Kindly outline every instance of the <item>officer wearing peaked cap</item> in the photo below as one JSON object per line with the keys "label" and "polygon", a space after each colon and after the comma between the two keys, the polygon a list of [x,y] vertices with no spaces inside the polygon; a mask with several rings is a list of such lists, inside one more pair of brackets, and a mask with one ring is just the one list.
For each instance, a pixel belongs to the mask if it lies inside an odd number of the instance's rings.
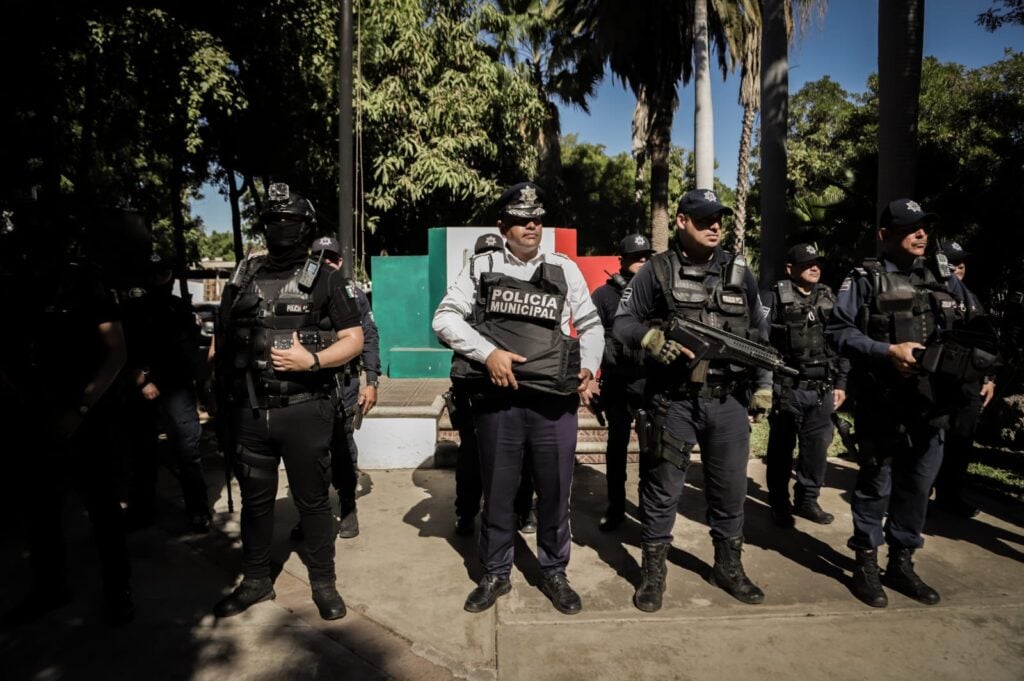
{"label": "officer wearing peaked cap", "polygon": [[[589,400],[590,383],[599,365],[604,337],[584,279],[577,265],[563,255],[540,252],[544,213],[543,192],[537,185],[524,181],[506,190],[498,200],[498,227],[507,244],[502,251],[474,256],[454,281],[434,315],[433,328],[443,342],[455,351],[453,374],[472,386],[472,408],[479,445],[484,496],[479,554],[486,574],[465,601],[466,610],[477,613],[492,606],[498,597],[509,591],[516,523],[512,500],[519,486],[524,450],[528,447],[533,458],[532,473],[538,500],[537,560],[543,574],[542,589],[561,613],[573,614],[581,610],[581,599],[569,584],[565,574],[570,552],[569,497],[574,466],[579,399]],[[577,340],[570,335],[570,319],[579,335]]]}
{"label": "officer wearing peaked cap", "polygon": [[649,239],[642,234],[629,234],[619,242],[619,270],[593,292],[592,298],[605,330],[605,344],[601,367],[600,392],[608,428],[606,455],[606,470],[608,505],[599,529],[610,532],[623,522],[625,516],[627,451],[631,428],[636,412],[642,405],[644,388],[643,351],[628,349],[612,335],[615,314],[625,290],[634,276],[653,254],[653,248]]}

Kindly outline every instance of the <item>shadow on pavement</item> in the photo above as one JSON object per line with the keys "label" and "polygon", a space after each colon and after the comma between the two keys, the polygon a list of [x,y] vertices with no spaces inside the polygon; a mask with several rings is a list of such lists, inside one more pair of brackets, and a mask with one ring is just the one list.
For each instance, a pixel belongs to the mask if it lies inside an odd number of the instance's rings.
{"label": "shadow on pavement", "polygon": [[[461,556],[468,579],[475,584],[483,577],[483,569],[478,559],[477,548],[479,521],[476,526],[477,530],[470,536],[455,535],[454,485],[454,475],[437,469],[422,467],[412,471],[412,479],[415,485],[427,493],[428,497],[420,501],[407,511],[403,518],[403,522],[416,528],[420,537],[435,537],[445,539],[455,552]],[[517,555],[522,550],[517,546]]]}

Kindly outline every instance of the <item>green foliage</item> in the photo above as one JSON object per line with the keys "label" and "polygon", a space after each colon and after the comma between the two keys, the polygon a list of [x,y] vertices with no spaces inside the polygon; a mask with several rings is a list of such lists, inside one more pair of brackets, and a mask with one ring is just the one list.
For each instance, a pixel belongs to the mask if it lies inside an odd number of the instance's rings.
{"label": "green foliage", "polygon": [[231,233],[227,232],[211,232],[209,233],[203,233],[199,241],[199,254],[201,258],[208,259],[220,259],[230,261],[234,261],[233,240]]}

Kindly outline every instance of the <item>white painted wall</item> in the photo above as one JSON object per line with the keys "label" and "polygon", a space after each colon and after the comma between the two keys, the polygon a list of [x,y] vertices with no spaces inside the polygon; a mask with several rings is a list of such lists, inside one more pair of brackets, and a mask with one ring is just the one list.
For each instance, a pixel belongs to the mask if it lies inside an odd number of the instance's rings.
{"label": "white painted wall", "polygon": [[[469,227],[446,227],[446,285],[450,287],[472,254],[477,238],[482,235],[487,234],[499,235],[497,226],[485,227],[467,226]],[[555,248],[555,234],[553,229],[547,229],[543,232],[540,248],[540,252],[553,252]]]}
{"label": "white painted wall", "polygon": [[366,418],[355,433],[355,438],[359,452],[359,468],[367,470],[417,468],[425,464],[431,464],[437,439],[437,418],[387,418]]}

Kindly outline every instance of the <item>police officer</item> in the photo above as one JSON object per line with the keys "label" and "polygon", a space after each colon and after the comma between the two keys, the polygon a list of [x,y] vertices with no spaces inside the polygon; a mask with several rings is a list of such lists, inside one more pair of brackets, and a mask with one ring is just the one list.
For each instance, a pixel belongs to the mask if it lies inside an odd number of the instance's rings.
{"label": "police officer", "polygon": [[[498,200],[498,227],[507,244],[500,253],[475,255],[452,284],[436,311],[432,327],[441,339],[458,354],[454,374],[472,381],[472,403],[480,454],[484,499],[479,553],[486,573],[464,602],[466,611],[482,612],[509,590],[516,520],[512,502],[519,485],[526,446],[533,456],[532,474],[538,498],[537,558],[543,575],[542,589],[561,613],[579,613],[582,602],[564,575],[570,554],[569,499],[574,464],[580,397],[588,401],[593,376],[598,367],[603,346],[600,322],[579,267],[564,255],[540,252],[544,194],[534,183],[524,182],[507,189]],[[578,341],[569,335],[570,318],[579,334]]]}
{"label": "police officer", "polygon": [[[479,513],[483,494],[478,446],[471,408],[472,383],[453,375],[451,388],[447,397],[449,401],[449,415],[453,426],[458,430],[460,439],[455,470],[456,486],[455,506],[456,516],[455,533],[460,536],[469,536],[473,534],[475,517]],[[535,533],[537,527],[533,499],[533,486],[530,471],[530,456],[528,448],[524,454],[524,472],[514,502],[514,507],[520,531],[526,534]],[[492,233],[479,236],[474,245],[474,255],[501,253],[504,248],[504,242],[500,236]],[[486,271],[493,271],[493,254],[487,260]]]}
{"label": "police officer", "polygon": [[[19,508],[26,511],[33,584],[25,599],[0,619],[4,626],[24,623],[70,602],[66,542],[63,532],[64,503],[72,487],[82,494],[93,529],[102,575],[104,616],[109,625],[120,625],[134,619],[134,606],[130,584],[131,566],[126,544],[124,521],[116,486],[117,462],[109,445],[116,431],[117,403],[122,385],[118,376],[125,363],[126,349],[118,299],[93,261],[78,254],[68,217],[49,214],[34,203],[15,207],[12,233],[4,235],[0,250],[3,261],[0,293],[6,310],[19,310],[18,327],[0,336],[0,426],[11,443],[33,443],[32,451],[8,458]],[[109,223],[102,228],[113,232]]]}
{"label": "police officer", "polygon": [[[827,331],[840,352],[852,359],[851,375],[858,378],[858,398],[855,411],[855,432],[858,442],[860,466],[852,499],[853,533],[847,544],[857,555],[852,589],[856,597],[872,607],[884,607],[889,603],[883,584],[928,605],[938,603],[941,596],[915,573],[912,555],[921,545],[928,498],[942,459],[943,427],[947,425],[949,406],[934,401],[940,387],[934,377],[919,372],[916,356],[940,329],[953,328],[965,290],[958,280],[925,259],[929,227],[937,215],[925,212],[917,202],[904,198],[889,202],[882,213],[878,235],[882,247],[880,260],[868,259],[842,282]],[[880,579],[876,550],[884,543],[888,544],[888,567]]]}
{"label": "police officer", "polygon": [[346,608],[335,586],[334,529],[329,499],[331,458],[330,449],[335,413],[330,397],[334,370],[357,358],[362,351],[363,335],[356,301],[317,259],[307,259],[316,216],[312,204],[279,182],[271,186],[259,217],[269,253],[241,264],[226,288],[221,307],[221,327],[216,335],[218,370],[229,383],[234,402],[233,425],[237,448],[236,471],[242,496],[243,579],[236,589],[213,607],[218,618],[235,615],[275,595],[270,575],[270,556],[279,462],[284,460],[291,492],[301,520],[313,599],[323,619],[343,618]]}
{"label": "police officer", "polygon": [[603,531],[612,531],[623,522],[625,515],[627,453],[631,427],[636,411],[642,406],[644,389],[643,368],[643,351],[626,349],[612,334],[614,318],[624,291],[635,274],[647,261],[654,251],[648,238],[640,234],[629,234],[619,244],[619,270],[593,292],[592,297],[605,331],[605,343],[600,376],[600,404],[604,411],[607,423],[606,468],[608,507],[598,528]]}
{"label": "police officer", "polygon": [[[991,376],[982,380],[966,381],[961,385],[962,401],[951,419],[950,426],[947,430],[942,463],[935,484],[935,504],[940,508],[961,517],[972,518],[978,514],[978,509],[963,498],[963,490],[966,485],[967,469],[972,457],[974,436],[980,414],[994,396],[995,384]],[[954,276],[963,283],[966,272],[966,261],[970,255],[955,240],[939,244],[939,250],[944,253],[953,271]],[[985,311],[976,295],[964,285],[965,303],[970,314],[983,315]]]}
{"label": "police officer", "polygon": [[642,580],[634,596],[634,605],[647,613],[660,609],[665,585],[665,562],[692,449],[699,443],[704,476],[707,516],[715,554],[710,581],[745,603],[761,603],[765,595],[745,574],[741,560],[749,446],[748,411],[759,416],[771,408],[771,373],[716,360],[701,360],[691,368],[685,358],[693,358],[691,350],[666,337],[665,332],[676,317],[697,320],[747,338],[767,343],[767,325],[756,284],[743,259],[721,249],[722,218],[733,213],[711,190],[699,189],[687,192],[678,205],[675,240],[668,251],[657,254],[637,273],[623,297],[615,318],[614,335],[628,348],[643,348],[656,363],[648,371],[646,391],[650,422],[650,443],[641,454],[640,498],[642,534]]}
{"label": "police officer", "polygon": [[[331,283],[331,288],[342,287],[347,295],[354,299],[359,311],[364,343],[360,357],[346,364],[344,368],[334,374],[337,409],[331,443],[331,456],[332,482],[339,495],[339,521],[338,537],[347,539],[358,536],[359,530],[356,501],[359,471],[358,466],[358,449],[354,436],[357,421],[370,412],[376,404],[380,372],[379,334],[367,296],[355,282],[344,278],[341,268],[342,260],[337,240],[327,235],[314,240],[311,254],[316,259],[322,252],[324,264],[330,268],[329,277],[339,279]],[[292,529],[291,538],[297,541],[303,538],[301,521]],[[365,385],[360,385],[360,373],[365,373]]]}
{"label": "police officer", "polygon": [[[794,246],[787,252],[786,263],[787,279],[781,280],[770,290],[762,293],[762,302],[768,311],[771,344],[785,356],[787,365],[800,370],[797,378],[775,374],[773,409],[769,417],[770,430],[766,457],[768,490],[772,516],[777,525],[788,528],[794,526],[793,513],[818,524],[831,524],[835,516],[822,510],[817,501],[825,478],[827,451],[834,434],[832,415],[845,401],[849,360],[840,357],[826,342],[825,327],[835,303],[834,295],[829,287],[821,283],[820,257],[814,244],[802,243]],[[799,444],[794,492],[795,504],[790,503],[789,484],[793,463],[793,448]]]}
{"label": "police officer", "polygon": [[150,258],[147,287],[130,289],[125,303],[125,330],[128,347],[128,366],[133,388],[126,397],[134,462],[131,496],[127,513],[128,528],[135,529],[151,525],[155,519],[158,433],[162,427],[175,454],[176,472],[182,488],[189,529],[197,533],[209,532],[211,515],[200,451],[201,430],[196,400],[195,372],[196,354],[199,344],[199,331],[191,305],[173,294],[173,273],[169,262],[157,253]]}

